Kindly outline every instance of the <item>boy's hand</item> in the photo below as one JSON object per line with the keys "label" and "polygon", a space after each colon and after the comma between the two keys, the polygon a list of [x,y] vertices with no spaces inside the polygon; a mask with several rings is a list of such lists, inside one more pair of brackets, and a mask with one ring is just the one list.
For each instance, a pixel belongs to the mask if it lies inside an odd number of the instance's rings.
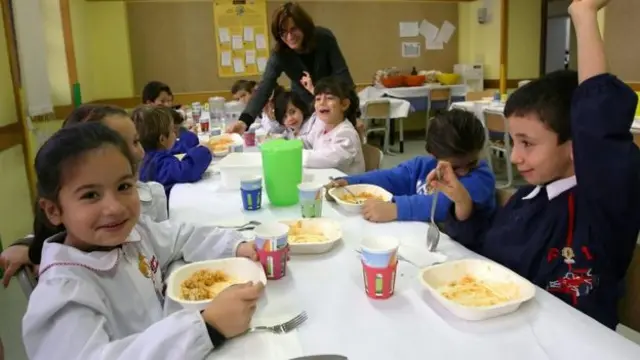
{"label": "boy's hand", "polygon": [[386,202],[378,200],[368,200],[364,202],[362,210],[362,214],[365,219],[372,222],[381,223],[393,221],[397,219],[397,204],[390,202]]}
{"label": "boy's hand", "polygon": [[229,339],[241,334],[246,331],[249,327],[251,320],[256,308],[256,304],[263,292],[264,286],[260,281],[256,284],[249,283],[238,285],[234,285],[220,292],[207,306],[203,312],[202,316],[206,323],[214,327],[223,335]]}
{"label": "boy's hand", "polygon": [[255,244],[251,241],[252,242],[244,242],[239,245],[236,251],[236,257],[244,257],[249,259],[253,261],[258,261],[258,256],[256,250]]}
{"label": "boy's hand", "polygon": [[6,248],[0,255],[0,268],[4,269],[4,275],[2,279],[2,283],[5,288],[9,285],[11,279],[22,266],[27,266],[31,265],[28,255],[28,246],[22,245],[16,245]]}
{"label": "boy's hand", "polygon": [[573,0],[569,8],[569,12],[572,16],[577,10],[589,10],[593,12],[596,12],[607,5],[609,2],[609,0]]}
{"label": "boy's hand", "polygon": [[464,221],[471,215],[472,207],[472,200],[467,190],[458,179],[450,163],[445,161],[439,161],[437,167],[428,174],[426,181],[429,186],[440,191],[446,196],[455,204],[456,216],[459,220]]}
{"label": "boy's hand", "polygon": [[328,190],[332,188],[348,186],[348,182],[347,180],[343,178],[338,178],[340,179],[335,179],[331,180],[328,184],[324,185],[325,189],[327,190],[325,193],[325,197],[327,201],[334,202],[334,198],[329,195]]}

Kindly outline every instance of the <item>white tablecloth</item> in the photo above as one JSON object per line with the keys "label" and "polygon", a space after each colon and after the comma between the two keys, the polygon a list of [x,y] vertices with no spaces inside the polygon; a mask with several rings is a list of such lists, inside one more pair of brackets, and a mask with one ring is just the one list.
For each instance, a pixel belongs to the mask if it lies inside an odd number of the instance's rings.
{"label": "white tablecloth", "polygon": [[[403,245],[424,246],[427,227],[425,223],[370,224],[357,215],[345,215],[335,205],[324,202],[323,216],[339,220],[343,228],[343,243],[324,255],[292,256],[286,278],[268,283],[265,301],[259,305],[254,319],[262,323],[288,317],[302,310],[308,311],[309,320],[298,330],[286,335],[254,334],[235,340],[212,355],[210,359],[244,359],[283,360],[302,355],[323,354],[342,354],[354,360],[386,360],[396,358],[405,360],[444,359],[476,360],[609,359],[623,360],[640,359],[640,347],[538,288],[535,298],[521,307],[516,313],[482,322],[468,322],[457,319],[440,306],[421,286],[417,279],[418,269],[404,262],[399,263],[395,294],[390,300],[370,300],[364,294],[361,266],[355,251],[363,237],[369,235],[387,235],[399,237]],[[265,194],[263,210],[243,213],[239,192],[222,190],[217,175],[194,184],[180,184],[173,187],[169,203],[170,217],[175,220],[200,222],[214,224],[232,219],[238,221],[256,219],[264,222],[299,217],[299,206],[283,208],[271,207]],[[439,250],[451,259],[478,257],[442,234]],[[328,177],[341,175],[337,170],[304,170],[318,181],[328,181]]]}
{"label": "white tablecloth", "polygon": [[447,88],[452,89],[452,96],[466,96],[467,85],[451,85],[427,84],[427,85],[412,87],[402,87],[392,88],[376,87],[370,86],[360,91],[359,95],[364,96],[369,99],[378,98],[385,96],[400,98],[421,98],[429,96],[429,90]]}

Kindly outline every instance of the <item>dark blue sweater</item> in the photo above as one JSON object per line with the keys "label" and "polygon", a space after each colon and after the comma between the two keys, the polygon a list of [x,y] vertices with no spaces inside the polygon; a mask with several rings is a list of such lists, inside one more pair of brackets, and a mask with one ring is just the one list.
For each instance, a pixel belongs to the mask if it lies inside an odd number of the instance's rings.
{"label": "dark blue sweater", "polygon": [[[431,213],[432,195],[427,193],[426,177],[437,165],[438,160],[431,156],[419,156],[413,159],[406,161],[391,169],[377,170],[358,175],[350,176],[345,178],[349,184],[370,184],[380,186],[394,195],[393,200],[397,206],[398,221],[428,221]],[[495,205],[495,177],[485,161],[481,161],[477,168],[459,179],[469,192],[473,201],[478,203],[487,208],[492,209]],[[440,193],[434,216],[437,222],[445,221],[451,202],[444,194]]]}
{"label": "dark blue sweater", "polygon": [[195,182],[201,179],[203,174],[210,164],[212,160],[212,156],[210,150],[206,147],[202,146],[198,146],[188,150],[185,156],[180,160],[167,150],[147,151],[141,165],[140,172],[140,180],[144,182],[153,181],[157,182],[163,185],[168,196],[171,189],[174,184],[179,183]]}
{"label": "dark blue sweater", "polygon": [[528,196],[536,187],[528,185],[515,193],[505,207],[495,212],[476,204],[471,218],[464,222],[456,221],[452,211],[444,230],[460,243],[477,252],[506,266],[612,329],[618,324],[617,305],[623,291],[623,280],[635,247],[640,226],[640,154],[630,132],[638,97],[628,86],[613,76],[606,74],[589,79],[581,84],[574,95],[571,111],[571,119],[574,165],[577,185],[566,190],[549,200],[548,193],[553,185],[549,184],[549,191],[543,186],[536,196]]}
{"label": "dark blue sweater", "polygon": [[199,140],[198,136],[194,133],[185,128],[181,127],[178,136],[174,145],[170,152],[173,154],[179,154],[186,153],[190,149],[195,147],[199,145]]}

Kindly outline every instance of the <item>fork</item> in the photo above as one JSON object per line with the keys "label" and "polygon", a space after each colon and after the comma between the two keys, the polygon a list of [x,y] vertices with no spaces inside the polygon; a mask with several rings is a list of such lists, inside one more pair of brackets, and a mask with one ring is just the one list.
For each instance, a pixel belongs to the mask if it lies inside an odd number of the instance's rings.
{"label": "fork", "polygon": [[245,333],[252,333],[258,331],[267,331],[276,334],[283,334],[288,333],[297,328],[305,322],[308,318],[307,313],[304,311],[299,314],[293,318],[283,323],[271,326],[257,326],[249,328]]}
{"label": "fork", "polygon": [[[434,219],[437,201],[439,194],[439,190],[436,188],[432,195],[432,202],[431,207],[430,222],[427,234],[427,247],[430,252],[435,252],[437,248],[440,236],[440,232],[436,223]],[[436,180],[439,181],[440,179],[440,174],[438,170],[436,170]]]}
{"label": "fork", "polygon": [[217,226],[218,228],[227,229],[234,229],[239,231],[246,230],[250,230],[261,224],[261,222],[253,220],[238,226]]}
{"label": "fork", "polygon": [[[346,187],[342,187],[343,190],[353,197],[357,205],[362,205],[364,202],[361,200],[352,192]],[[336,180],[334,177],[329,177],[329,181],[330,179],[332,182]]]}

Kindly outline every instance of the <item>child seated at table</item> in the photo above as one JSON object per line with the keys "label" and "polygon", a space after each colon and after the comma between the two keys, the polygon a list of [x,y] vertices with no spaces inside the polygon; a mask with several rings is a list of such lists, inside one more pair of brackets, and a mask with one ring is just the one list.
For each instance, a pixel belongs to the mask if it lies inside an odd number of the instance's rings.
{"label": "child seated at table", "polygon": [[365,172],[365,165],[360,137],[355,128],[356,118],[359,112],[359,101],[355,90],[335,77],[328,77],[319,81],[314,88],[314,107],[317,118],[322,122],[305,136],[301,136],[306,148],[311,150],[305,161],[305,167],[312,168],[334,168],[351,175]]}
{"label": "child seated at table", "polygon": [[275,98],[274,105],[275,118],[278,123],[286,128],[287,132],[287,138],[292,139],[307,135],[313,127],[316,119],[315,113],[312,114],[310,107],[300,96],[293,92],[289,91],[285,91]]}
{"label": "child seated at table", "polygon": [[[144,151],[140,144],[137,131],[128,113],[123,109],[115,106],[96,104],[84,104],[73,110],[63,123],[63,128],[84,123],[100,122],[119,133],[126,142],[133,157],[137,169],[144,156]],[[162,185],[155,182],[146,182],[138,181],[136,185],[141,206],[141,213],[158,222],[168,220],[167,198]],[[29,235],[17,241],[0,254],[0,268],[5,268],[5,273],[1,283],[6,287],[17,270],[23,266],[36,265],[40,263],[29,260],[28,249],[33,240],[33,236]],[[41,234],[48,229],[40,229]]]}
{"label": "child seated at table", "polygon": [[172,92],[170,88],[167,84],[157,81],[151,81],[145,85],[142,92],[142,104],[161,106],[170,108],[173,107],[173,96]]}
{"label": "child seated at table", "polygon": [[140,137],[140,142],[146,153],[141,164],[139,175],[141,181],[155,181],[163,185],[168,197],[172,187],[177,183],[195,182],[201,179],[212,160],[212,154],[207,146],[197,146],[187,150],[185,156],[181,159],[176,158],[170,151],[175,143],[176,135],[173,126],[173,117],[169,108],[146,105],[142,105],[133,110],[132,117]]}
{"label": "child seated at table", "polygon": [[227,340],[246,331],[263,288],[261,283],[232,286],[219,293],[203,310],[180,310],[165,317],[163,306],[164,298],[163,275],[174,260],[182,258],[189,262],[236,256],[257,260],[254,244],[244,241],[240,232],[213,227],[166,221],[159,224],[140,214],[140,204],[136,190],[135,161],[125,142],[119,134],[100,123],[88,123],[61,129],[43,144],[34,160],[38,186],[37,220],[56,230],[53,236],[42,236],[36,226],[35,238],[30,249],[31,257],[41,260],[39,281],[29,299],[28,307],[22,323],[23,339],[28,359],[204,359]]}
{"label": "child seated at table", "polygon": [[522,87],[509,97],[504,110],[513,142],[511,159],[529,185],[519,189],[504,207],[496,211],[473,201],[456,177],[451,166],[445,163],[437,164],[443,175],[439,182],[431,172],[428,181],[447,195],[454,202],[445,230],[455,240],[478,253],[502,264],[613,330],[618,322],[617,306],[622,293],[623,281],[635,247],[640,226],[640,154],[630,132],[638,98],[628,85],[606,71],[605,53],[597,22],[596,12],[606,4],[607,0],[582,0],[572,2],[569,9],[576,33],[578,53],[578,72],[563,70],[549,74]]}
{"label": "child seated at table", "polygon": [[[430,221],[433,192],[426,184],[426,177],[436,166],[439,161],[446,161],[452,164],[456,177],[469,192],[473,201],[491,209],[495,206],[495,178],[486,162],[478,160],[485,144],[485,131],[481,122],[473,113],[458,109],[454,109],[439,114],[430,121],[427,136],[426,151],[429,155],[416,157],[391,169],[378,170],[335,180],[329,186],[344,186],[352,184],[370,184],[380,186],[394,195],[392,202],[369,200],[364,203],[362,213],[364,218],[373,222],[406,221]],[[434,217],[437,223],[445,220],[452,202],[441,192],[438,196]]]}
{"label": "child seated at table", "polygon": [[184,125],[185,119],[181,113],[171,108],[171,113],[173,121],[173,127],[177,137],[174,145],[171,150],[171,154],[179,154],[186,153],[190,149],[196,147],[200,144],[198,136],[193,132],[187,129]]}
{"label": "child seated at table", "polygon": [[238,101],[246,105],[247,105],[252,96],[254,91],[257,89],[257,85],[256,81],[253,81],[241,79],[236,81],[232,86],[231,91],[234,100]]}

